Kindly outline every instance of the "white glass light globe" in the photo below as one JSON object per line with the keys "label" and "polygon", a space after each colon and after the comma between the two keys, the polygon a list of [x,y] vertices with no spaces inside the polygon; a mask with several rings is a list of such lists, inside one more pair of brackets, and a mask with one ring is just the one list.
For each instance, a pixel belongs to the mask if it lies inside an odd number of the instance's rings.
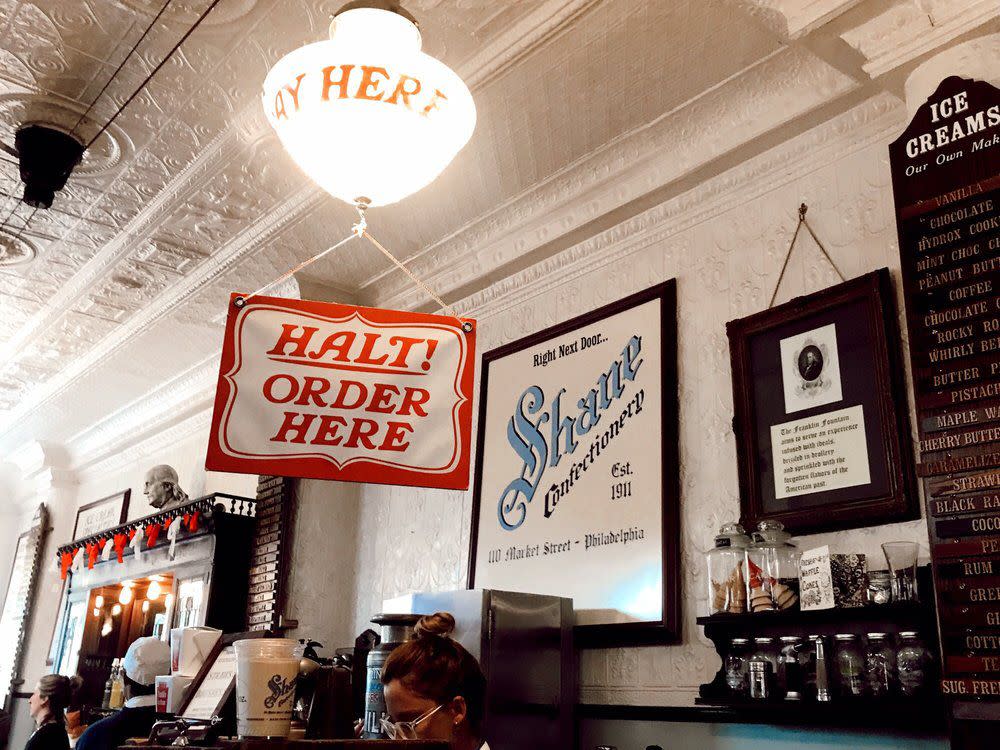
{"label": "white glass light globe", "polygon": [[331,40],[310,44],[283,57],[271,70],[264,81],[262,99],[266,115],[285,148],[300,167],[327,192],[353,205],[360,202],[373,206],[392,204],[426,186],[437,177],[472,136],[477,116],[471,93],[459,76],[439,61],[421,52],[421,33],[410,20],[392,11],[370,8],[354,8],[337,14],[331,26]]}

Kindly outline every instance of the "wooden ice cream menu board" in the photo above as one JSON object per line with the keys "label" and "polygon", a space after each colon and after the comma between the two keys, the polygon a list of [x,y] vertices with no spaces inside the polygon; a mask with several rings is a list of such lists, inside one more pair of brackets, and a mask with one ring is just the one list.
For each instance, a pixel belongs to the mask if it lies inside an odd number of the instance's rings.
{"label": "wooden ice cream menu board", "polygon": [[902,136],[889,146],[919,433],[919,471],[927,506],[936,595],[941,628],[942,690],[948,696],[1000,701],[1000,90],[985,82],[949,77],[918,111]]}

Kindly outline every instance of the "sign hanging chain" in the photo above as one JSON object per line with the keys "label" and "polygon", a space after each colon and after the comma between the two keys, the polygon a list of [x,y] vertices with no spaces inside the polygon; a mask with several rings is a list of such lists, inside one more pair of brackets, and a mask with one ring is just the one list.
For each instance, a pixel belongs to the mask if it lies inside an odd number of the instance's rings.
{"label": "sign hanging chain", "polygon": [[289,278],[301,270],[342,246],[355,237],[365,237],[397,267],[405,273],[413,283],[419,287],[429,296],[451,317],[455,318],[465,333],[472,333],[473,327],[471,322],[462,320],[452,306],[446,303],[436,294],[420,279],[392,254],[367,231],[366,205],[359,202],[356,207],[359,215],[359,220],[352,228],[352,233],[334,245],[302,262],[278,278],[261,287],[249,295],[239,296],[233,302],[239,308],[244,307],[249,299],[258,295]]}
{"label": "sign hanging chain", "polygon": [[775,287],[768,305],[768,310],[773,306],[797,239],[800,229],[804,225],[820,250],[842,282],[847,280],[821,242],[806,219],[808,208],[807,204],[802,203],[798,210],[799,220],[785,256],[783,264]]}

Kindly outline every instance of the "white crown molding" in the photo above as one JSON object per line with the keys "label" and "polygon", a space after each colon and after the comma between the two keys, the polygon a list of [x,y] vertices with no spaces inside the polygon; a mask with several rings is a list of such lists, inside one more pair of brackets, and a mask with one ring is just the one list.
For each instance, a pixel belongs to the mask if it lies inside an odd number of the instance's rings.
{"label": "white crown molding", "polygon": [[104,362],[122,347],[224,273],[230,270],[246,257],[318,204],[322,198],[310,185],[301,189],[234,237],[191,273],[169,288],[139,312],[131,317],[112,334],[105,337],[33,391],[14,409],[8,415],[8,425],[0,434],[0,444],[9,439],[21,419],[43,403],[59,395],[84,373]]}
{"label": "white crown molding", "polygon": [[539,45],[546,43],[551,36],[563,29],[582,13],[597,4],[600,0],[550,0],[525,16],[483,48],[472,58],[461,65],[458,72],[471,90],[480,87],[496,76],[502,73]]}
{"label": "white crown molding", "polygon": [[[535,186],[495,210],[405,261],[410,268],[440,295],[463,286],[506,265],[554,239],[690,173],[714,159],[858,87],[855,81],[803,49],[784,48],[644,127],[610,143]],[[365,299],[373,306],[413,310],[428,300],[401,272],[390,269],[373,277],[360,288]]]}
{"label": "white crown molding", "polygon": [[158,433],[178,419],[211,406],[211,399],[218,377],[218,354],[205,359],[124,406],[108,417],[72,436],[67,443],[72,465],[79,470],[84,470],[90,465],[111,455],[120,453],[131,445],[146,439],[149,435]]}
{"label": "white crown molding", "polygon": [[455,304],[456,311],[484,320],[510,308],[524,307],[532,298],[545,294],[599,268],[615,264],[651,245],[658,245],[674,235],[761,195],[872,144],[886,141],[899,133],[906,124],[905,106],[890,94],[880,94],[811,130],[681,194],[514,275],[510,276]]}
{"label": "white crown molding", "polygon": [[[106,277],[115,266],[162,222],[178,209],[190,195],[217,176],[221,167],[239,154],[244,147],[242,140],[249,138],[248,129],[259,121],[250,114],[235,117],[236,125],[220,133],[151,200],[138,213],[113,239],[102,247],[52,298],[0,347],[0,361],[12,362],[16,352],[41,331],[49,328],[96,284]],[[85,216],[80,218],[63,236],[69,236],[84,224]],[[58,242],[47,251],[58,251]],[[129,172],[123,172],[117,179],[124,177]]]}
{"label": "white crown molding", "polygon": [[154,459],[175,444],[197,434],[207,434],[211,423],[212,410],[210,406],[188,416],[173,424],[159,426],[146,432],[142,438],[125,441],[116,451],[106,454],[90,463],[82,465],[76,470],[78,474],[96,477],[114,476],[146,459]]}
{"label": "white crown molding", "polygon": [[[906,121],[902,103],[884,93],[823,124],[609,230],[600,233],[527,270],[496,283],[457,304],[457,308],[485,319],[512,307],[518,307],[572,279],[614,263],[731,208],[766,193],[806,172],[832,163],[845,155],[894,136]],[[67,441],[75,471],[90,474],[116,470],[201,430],[207,432],[218,371],[218,357],[212,355]]]}
{"label": "white crown molding", "polygon": [[865,57],[864,71],[874,78],[893,70],[1000,16],[996,0],[898,0],[886,10],[868,21],[842,33],[841,38]]}
{"label": "white crown molding", "polygon": [[795,39],[824,24],[858,4],[861,0],[729,0],[729,2],[746,12],[780,37],[787,40]]}

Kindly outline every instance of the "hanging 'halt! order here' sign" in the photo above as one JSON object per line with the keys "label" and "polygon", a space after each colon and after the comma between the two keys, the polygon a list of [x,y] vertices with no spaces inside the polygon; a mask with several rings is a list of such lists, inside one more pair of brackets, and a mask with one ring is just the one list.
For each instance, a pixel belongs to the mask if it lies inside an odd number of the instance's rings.
{"label": "hanging 'halt! order here' sign", "polygon": [[206,464],[208,470],[453,489],[468,489],[475,334],[463,332],[460,321],[452,317],[254,295],[241,307],[235,304],[240,295],[233,293],[227,322]]}

